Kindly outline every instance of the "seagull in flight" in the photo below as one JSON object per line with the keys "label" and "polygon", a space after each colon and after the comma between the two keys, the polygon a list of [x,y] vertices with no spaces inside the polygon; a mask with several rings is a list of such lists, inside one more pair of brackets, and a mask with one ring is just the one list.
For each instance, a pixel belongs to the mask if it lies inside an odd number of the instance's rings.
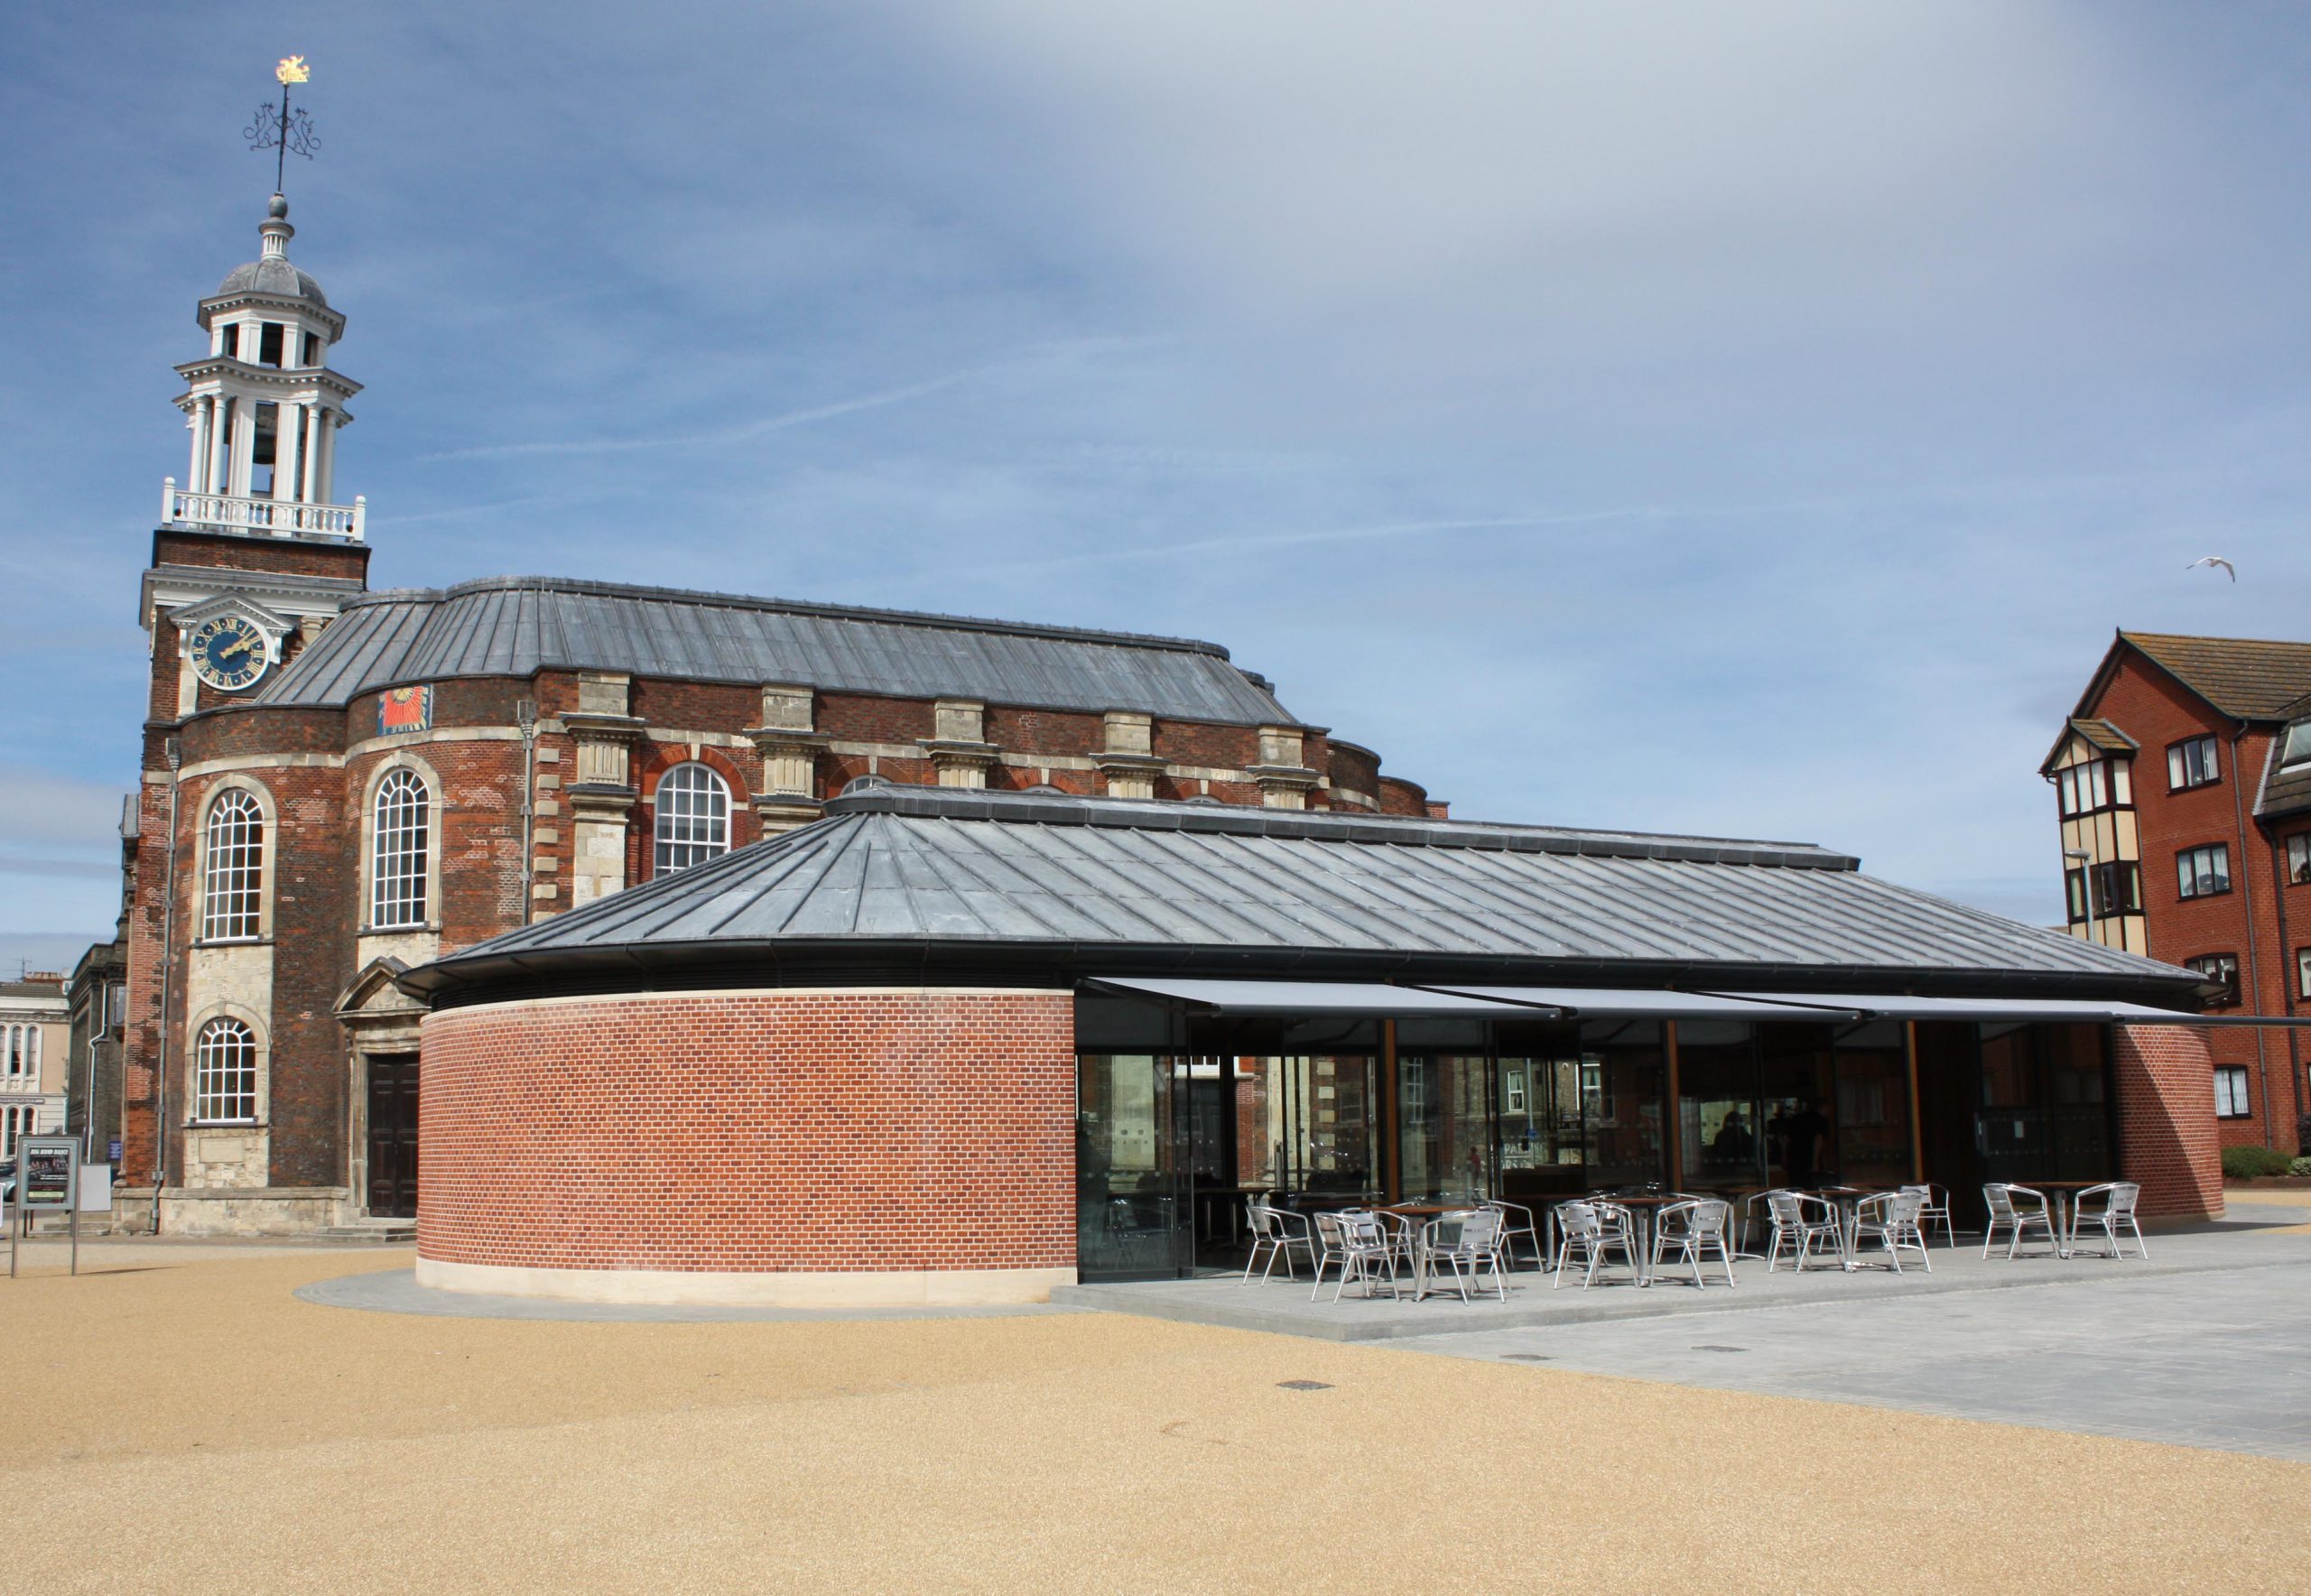
{"label": "seagull in flight", "polygon": [[2211,568],[2219,567],[2229,576],[2231,580],[2235,583],[2237,579],[2235,569],[2230,561],[2221,556],[2208,556],[2194,561],[2185,568],[2186,571],[2203,566]]}

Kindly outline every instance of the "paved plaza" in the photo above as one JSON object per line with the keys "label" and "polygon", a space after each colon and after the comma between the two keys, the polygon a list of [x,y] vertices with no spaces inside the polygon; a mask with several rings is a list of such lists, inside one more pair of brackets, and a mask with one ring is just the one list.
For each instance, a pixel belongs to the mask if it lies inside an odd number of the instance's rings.
{"label": "paved plaza", "polygon": [[[456,1590],[1213,1591],[1348,1585],[1375,1591],[1649,1590],[1699,1581],[1724,1591],[2300,1591],[2311,1559],[2311,1467],[2282,1410],[2297,1404],[2310,1239],[2279,1210],[2203,1239],[2152,1237],[2158,1267],[2013,1287],[1900,1295],[1894,1282],[1824,1276],[1805,1296],[1651,1291],[1685,1312],[1349,1342],[1080,1310],[1000,1315],[640,1321],[593,1312],[475,1318],[408,1298],[409,1252],[105,1240],[85,1246],[77,1280],[55,1242],[29,1248],[23,1276],[0,1285],[5,1488],[22,1527],[10,1553],[15,1588],[102,1591],[152,1584],[295,1591],[425,1586]],[[2209,1400],[2223,1383],[2260,1396],[2264,1421]],[[2112,1412],[2185,1446],[2113,1437]]]}

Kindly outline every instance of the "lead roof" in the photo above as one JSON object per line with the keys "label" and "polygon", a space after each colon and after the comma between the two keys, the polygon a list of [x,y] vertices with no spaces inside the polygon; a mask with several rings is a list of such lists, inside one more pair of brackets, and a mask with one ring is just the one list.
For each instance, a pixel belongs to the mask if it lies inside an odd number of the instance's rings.
{"label": "lead roof", "polygon": [[1220,645],[1191,640],[558,579],[498,577],[445,589],[385,591],[357,599],[256,696],[269,705],[337,705],[384,686],[467,676],[526,676],[542,668],[613,671],[645,676],[745,683],[777,682],[905,697],[963,697],[988,702],[1092,711],[1126,710],[1179,719],[1243,724],[1297,724],[1264,680],[1233,664]]}
{"label": "lead roof", "polygon": [[877,787],[830,801],[820,822],[503,935],[410,973],[404,986],[435,996],[578,971],[632,973],[712,965],[765,983],[783,963],[891,960],[894,949],[924,970],[981,952],[1073,971],[1415,974],[1530,980],[1729,979],[1771,971],[1777,979],[1943,985],[1963,979],[2006,988],[2195,992],[2196,975],[1861,875],[1852,857],[1806,845],[925,788]]}

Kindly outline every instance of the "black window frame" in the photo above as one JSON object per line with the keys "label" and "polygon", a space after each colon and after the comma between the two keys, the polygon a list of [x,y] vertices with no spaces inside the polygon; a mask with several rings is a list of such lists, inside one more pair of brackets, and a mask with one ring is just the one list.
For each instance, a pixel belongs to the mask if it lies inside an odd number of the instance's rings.
{"label": "black window frame", "polygon": [[[2065,870],[2066,923],[2073,925],[2144,914],[2139,861],[2121,859],[2098,862]],[[2082,898],[2091,871],[2095,902],[2091,914],[2084,911]]]}
{"label": "black window frame", "polygon": [[2217,952],[2195,956],[2182,960],[2184,966],[2222,984],[2224,990],[2222,996],[2201,999],[2202,1009],[2210,1009],[2237,1007],[2241,1001],[2238,955],[2228,952]]}
{"label": "black window frame", "polygon": [[[2170,793],[2191,791],[2220,784],[2223,776],[2219,738],[2211,734],[2202,734],[2169,745],[2167,749]],[[2188,780],[2189,753],[2195,749],[2203,749],[2206,756],[2207,773]],[[2178,782],[2176,778],[2179,772],[2187,778]]]}
{"label": "black window frame", "polygon": [[[2250,1072],[2246,1065],[2220,1064],[2214,1067],[2211,1081],[2216,1117],[2217,1120],[2246,1120],[2254,1118]],[[2224,1096],[2222,1087],[2222,1078],[2227,1075],[2235,1077],[2238,1089],[2233,1100],[2245,1106],[2232,1112],[2223,1111]]]}
{"label": "black window frame", "polygon": [[[2194,901],[2227,895],[2233,889],[2227,842],[2217,841],[2178,849],[2176,856],[2178,900]],[[2209,864],[2219,863],[2221,885],[2205,890],[2185,890],[2184,862],[2200,855],[2210,855]],[[2197,872],[2194,871],[2191,880],[2195,887]]]}

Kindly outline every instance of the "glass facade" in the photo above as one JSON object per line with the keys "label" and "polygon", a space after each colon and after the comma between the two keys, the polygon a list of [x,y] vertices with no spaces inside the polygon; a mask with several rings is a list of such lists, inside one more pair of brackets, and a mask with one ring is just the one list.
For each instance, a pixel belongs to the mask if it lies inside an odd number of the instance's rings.
{"label": "glass facade", "polygon": [[2113,1174],[2106,1031],[2099,1025],[1921,1025],[1917,1097],[1914,1097],[1910,1025],[1635,1020],[1397,1028],[1392,1038],[1375,1023],[1231,1021],[1222,1016],[1141,1016],[1105,999],[1079,1008],[1079,1038],[1114,1050],[1079,1053],[1078,1140],[1079,1270],[1085,1278],[1165,1277],[1241,1260],[1244,1202],[1260,1197],[1304,1210],[1378,1202],[1459,1202],[1493,1194],[1536,1206],[1598,1189],[1650,1184],[1731,1194],[1771,1186],[1844,1183],[1879,1190],[1924,1174],[1960,1192],[1962,1209],[1983,1180],[2102,1179]]}

